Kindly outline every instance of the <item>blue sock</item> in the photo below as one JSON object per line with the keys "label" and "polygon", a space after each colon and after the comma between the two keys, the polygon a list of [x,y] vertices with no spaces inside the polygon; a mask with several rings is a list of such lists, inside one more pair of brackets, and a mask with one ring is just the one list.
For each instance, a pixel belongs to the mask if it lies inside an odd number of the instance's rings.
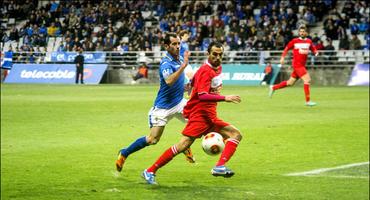
{"label": "blue sock", "polygon": [[144,137],[139,138],[134,142],[127,148],[125,148],[120,151],[122,155],[126,157],[126,158],[131,154],[147,146],[148,145],[146,140],[146,136],[142,136]]}

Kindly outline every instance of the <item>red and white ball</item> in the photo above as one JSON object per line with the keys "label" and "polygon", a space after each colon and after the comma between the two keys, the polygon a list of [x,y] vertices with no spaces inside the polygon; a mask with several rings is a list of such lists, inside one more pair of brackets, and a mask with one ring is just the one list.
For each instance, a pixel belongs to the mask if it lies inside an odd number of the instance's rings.
{"label": "red and white ball", "polygon": [[209,133],[203,137],[202,143],[202,147],[205,153],[209,154],[207,155],[213,155],[211,156],[217,155],[223,151],[225,145],[224,142],[223,138],[219,133],[213,132],[211,132]]}

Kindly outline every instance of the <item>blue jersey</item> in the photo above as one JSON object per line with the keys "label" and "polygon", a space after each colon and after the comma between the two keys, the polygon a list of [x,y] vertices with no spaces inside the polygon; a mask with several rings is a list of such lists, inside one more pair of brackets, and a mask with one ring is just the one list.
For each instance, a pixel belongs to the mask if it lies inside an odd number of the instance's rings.
{"label": "blue jersey", "polygon": [[181,42],[180,45],[180,50],[179,54],[181,57],[185,57],[184,56],[185,51],[189,51],[189,46],[187,42]]}
{"label": "blue jersey", "polygon": [[183,98],[184,90],[184,82],[185,76],[183,72],[180,76],[172,86],[167,85],[165,81],[169,76],[178,70],[179,70],[180,66],[183,61],[183,59],[181,55],[180,57],[180,61],[174,59],[168,52],[165,57],[163,57],[160,63],[159,73],[160,81],[160,88],[157,95],[154,105],[155,107],[165,109],[169,109],[175,106],[180,103]]}

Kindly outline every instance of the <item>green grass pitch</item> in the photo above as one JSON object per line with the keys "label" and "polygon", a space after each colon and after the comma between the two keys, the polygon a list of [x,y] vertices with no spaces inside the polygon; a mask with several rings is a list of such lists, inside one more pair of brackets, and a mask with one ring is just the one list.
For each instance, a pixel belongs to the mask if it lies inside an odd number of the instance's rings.
{"label": "green grass pitch", "polygon": [[[314,176],[285,176],[284,174],[334,167],[355,163],[368,162],[369,155],[369,87],[311,87],[312,99],[319,104],[315,107],[304,107],[304,95],[302,86],[297,86],[277,91],[271,100],[267,97],[268,87],[224,86],[222,94],[239,94],[242,98],[242,104],[220,103],[218,107],[219,117],[239,128],[244,136],[235,154],[227,165],[236,172],[235,176],[229,179],[211,176],[210,171],[219,158],[206,155],[201,149],[200,140],[196,141],[192,147],[197,161],[196,166],[186,162],[184,155],[179,155],[171,162],[157,173],[158,187],[145,184],[141,177],[141,172],[152,164],[163,151],[178,141],[184,125],[175,119],[168,124],[160,142],[130,156],[125,165],[122,173],[116,173],[114,163],[117,151],[139,137],[148,134],[147,113],[153,103],[158,86],[88,85],[41,85],[1,84],[1,199],[33,199],[37,200],[66,199],[128,199],[244,199],[310,199],[314,200],[323,199],[369,199],[369,165],[329,172]],[[331,175],[345,175],[343,178]]]}

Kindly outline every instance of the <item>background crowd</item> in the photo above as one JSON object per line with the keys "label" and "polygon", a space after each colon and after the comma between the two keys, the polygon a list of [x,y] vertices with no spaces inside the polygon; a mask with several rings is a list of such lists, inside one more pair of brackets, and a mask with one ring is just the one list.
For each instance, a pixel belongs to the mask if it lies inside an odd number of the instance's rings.
{"label": "background crowd", "polygon": [[[227,50],[249,51],[254,50],[282,50],[287,42],[293,37],[293,32],[300,24],[305,24],[309,27],[315,27],[318,22],[322,22],[325,35],[311,34],[312,39],[319,50],[329,50],[333,49],[332,41],[339,41],[339,49],[369,49],[369,9],[367,1],[351,0],[346,1],[342,10],[336,10],[337,0],[285,0],[263,1],[245,1],[241,0],[229,1],[182,1],[178,0],[154,1],[137,0],[105,1],[101,0],[79,1],[53,1],[41,3],[37,0],[15,1],[4,1],[1,10],[2,18],[15,18],[17,22],[24,21],[21,26],[2,27],[1,36],[1,42],[16,41],[23,41],[21,46],[16,47],[15,51],[38,51],[40,47],[46,47],[51,37],[62,37],[62,41],[58,47],[58,51],[74,51],[81,46],[86,51],[152,51],[154,47],[160,46],[166,32],[175,32],[186,29],[191,33],[189,44],[190,50],[204,50],[212,40],[218,40],[224,43]],[[361,44],[359,34],[368,42]]]}

